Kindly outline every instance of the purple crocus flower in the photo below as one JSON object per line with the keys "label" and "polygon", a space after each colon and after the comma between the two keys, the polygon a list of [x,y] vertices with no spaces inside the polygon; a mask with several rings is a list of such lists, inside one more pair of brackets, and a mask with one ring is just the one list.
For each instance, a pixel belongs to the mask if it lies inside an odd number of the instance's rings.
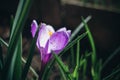
{"label": "purple crocus flower", "polygon": [[[36,44],[40,52],[41,56],[41,58],[42,62],[46,64],[50,59],[51,57],[51,51],[55,52],[57,54],[62,50],[63,50],[68,43],[70,38],[71,32],[71,30],[66,30],[66,29],[65,27],[61,28],[55,32],[55,31],[51,25],[47,25],[43,23],[40,24],[40,29],[38,35],[37,41]],[[33,37],[34,37],[38,26],[37,22],[34,20],[33,21],[31,25],[32,38]]]}

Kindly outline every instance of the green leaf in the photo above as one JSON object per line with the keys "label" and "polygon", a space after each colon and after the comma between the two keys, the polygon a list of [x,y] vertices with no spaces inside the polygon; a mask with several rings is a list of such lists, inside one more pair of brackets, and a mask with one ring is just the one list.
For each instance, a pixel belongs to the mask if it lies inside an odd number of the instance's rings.
{"label": "green leaf", "polygon": [[29,57],[28,55],[27,61],[23,70],[22,75],[22,80],[25,80],[30,67],[32,59],[33,59],[35,47],[36,45],[36,41],[38,36],[39,28],[41,27],[38,27],[37,31],[33,40],[32,41],[29,52]]}
{"label": "green leaf", "polygon": [[14,19],[13,15],[11,15],[10,20],[10,36],[12,31],[13,32],[12,26],[14,21]]}
{"label": "green leaf", "polygon": [[[74,38],[80,31],[84,26],[85,25],[82,21],[78,26],[77,28],[76,26],[76,28],[73,32],[70,38],[70,40],[73,40]],[[91,18],[91,16],[89,16],[84,20],[85,22],[86,24]]]}
{"label": "green leaf", "polygon": [[96,59],[96,50],[94,41],[91,33],[88,27],[88,26],[85,21],[83,17],[82,16],[82,20],[85,26],[86,31],[88,32],[88,36],[92,50],[93,54],[92,52],[92,63],[94,66]]}
{"label": "green leaf", "polygon": [[80,60],[80,43],[78,39],[77,44],[77,48],[76,61],[76,66],[73,73],[73,76],[75,80],[78,80],[79,76],[79,72]]}
{"label": "green leaf", "polygon": [[[118,68],[118,69],[110,74],[101,80],[111,80],[109,78],[113,76],[113,78],[115,74],[116,75],[118,73],[120,73],[120,68]],[[120,75],[119,74],[119,76],[120,76]]]}
{"label": "green leaf", "polygon": [[71,65],[70,66],[74,67],[75,65],[75,60],[74,51],[74,47],[71,47],[70,50],[71,55],[70,58],[71,64],[70,62]]}
{"label": "green leaf", "polygon": [[111,54],[106,60],[103,64],[102,69],[109,63],[107,62],[110,62],[118,53],[120,56],[120,46],[112,53]]}
{"label": "green leaf", "polygon": [[[17,47],[16,48],[16,53],[13,54],[16,54],[16,58],[14,68],[13,76],[13,80],[21,80],[22,66],[22,59],[21,61],[22,53],[22,35],[20,35],[20,36]],[[13,56],[13,58],[14,58],[14,57]]]}
{"label": "green leaf", "polygon": [[[38,75],[32,67],[30,65],[30,68],[31,72],[35,75],[36,79],[37,80],[38,80],[39,76]],[[25,63],[26,63],[26,61],[22,56],[22,62]]]}
{"label": "green leaf", "polygon": [[[90,63],[92,63],[91,72],[93,79],[94,80],[96,80],[96,75],[94,74],[97,74],[96,70],[95,71],[97,61],[96,60],[96,50],[94,41],[91,33],[88,27],[88,26],[84,20],[83,16],[82,19],[82,20],[85,26],[85,28],[88,33],[88,38],[92,49],[92,53],[91,58],[92,62]],[[97,75],[97,76],[98,76],[99,75]]]}
{"label": "green leaf", "polygon": [[67,78],[64,71],[58,63],[58,69],[59,67],[62,77],[63,75],[63,80],[67,80]]}
{"label": "green leaf", "polygon": [[[22,32],[23,26],[27,18],[29,10],[33,1],[34,0],[20,0],[17,10],[14,20],[12,27],[11,33],[10,37],[10,43],[12,40],[11,39],[13,39],[15,37],[16,39],[15,35],[16,37],[16,33],[17,35],[21,30]],[[13,43],[11,43],[11,44],[12,44]]]}
{"label": "green leaf", "polygon": [[8,45],[0,36],[0,44],[5,45],[7,48],[8,46]]}
{"label": "green leaf", "polygon": [[[21,66],[22,68],[21,63],[21,53],[22,55],[21,51],[22,53],[21,48],[22,44],[21,46],[22,43],[21,41],[22,39],[21,38],[23,37],[19,36],[17,44],[15,48],[15,51],[13,52],[14,54],[12,57],[12,59],[10,63],[8,64],[10,64],[6,70],[8,70],[8,72],[2,72],[2,79],[5,80],[17,80],[15,79],[20,80],[21,74]],[[19,64],[19,65],[18,66],[18,64]],[[14,73],[15,73],[15,74],[14,75]]]}
{"label": "green leaf", "polygon": [[87,78],[86,77],[86,73],[87,67],[87,59],[84,59],[83,70],[83,79]]}
{"label": "green leaf", "polygon": [[62,71],[62,77],[63,75],[64,79],[67,79],[72,80],[72,76],[70,74],[70,70],[69,72],[68,66],[64,65],[64,64],[60,58],[58,57],[59,56],[53,53],[53,55],[60,68],[61,73]]}
{"label": "green leaf", "polygon": [[79,66],[80,60],[80,43],[78,39],[77,44],[77,50],[76,61],[76,65]]}

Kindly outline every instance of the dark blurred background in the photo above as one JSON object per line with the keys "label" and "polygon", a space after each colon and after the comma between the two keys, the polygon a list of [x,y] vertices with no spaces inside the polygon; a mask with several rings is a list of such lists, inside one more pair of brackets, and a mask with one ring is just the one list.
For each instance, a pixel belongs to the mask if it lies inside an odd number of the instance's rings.
{"label": "dark blurred background", "polygon": [[[30,25],[33,19],[36,19],[38,23],[43,22],[54,26],[55,29],[57,29],[64,26],[73,31],[81,22],[81,17],[82,15],[85,19],[89,14],[90,16],[91,14],[92,18],[88,23],[90,29],[93,35],[93,37],[95,41],[97,52],[98,58],[102,58],[104,62],[109,55],[114,52],[115,49],[120,46],[120,0],[34,0],[34,1],[30,10],[28,18],[24,28],[23,35],[23,39],[24,51],[26,54],[28,47],[29,49],[29,40],[31,40],[32,39],[30,31]],[[9,40],[9,33],[11,16],[15,16],[19,0],[4,0],[0,2],[0,37],[7,41]],[[115,67],[115,66],[119,61],[120,55],[116,55],[112,61],[106,67],[103,73],[106,74],[108,74],[106,73],[112,70],[110,69]],[[85,47],[89,46],[87,39],[83,41],[82,45]],[[39,59],[38,59],[34,61],[38,61],[34,64],[38,64],[37,67],[39,64]],[[38,67],[35,69],[39,69]],[[80,34],[79,32],[78,36]]]}

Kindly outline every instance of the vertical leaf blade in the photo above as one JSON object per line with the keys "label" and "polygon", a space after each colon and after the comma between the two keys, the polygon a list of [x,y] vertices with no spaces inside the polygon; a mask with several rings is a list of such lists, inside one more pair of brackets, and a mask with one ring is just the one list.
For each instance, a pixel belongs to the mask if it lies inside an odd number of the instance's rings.
{"label": "vertical leaf blade", "polygon": [[[7,71],[8,69],[8,72],[3,72],[3,73],[2,76],[3,74],[2,79],[5,80],[17,80],[15,79],[20,80],[21,74],[21,66],[22,68],[21,63],[21,57],[22,51],[21,50],[22,46],[21,48],[22,44],[22,39],[21,34],[18,39],[18,41],[15,47],[15,49],[13,53],[14,55],[13,54],[10,64],[9,62],[10,66],[9,64]],[[18,64],[19,64],[19,65],[18,66]]]}
{"label": "vertical leaf blade", "polygon": [[33,40],[32,41],[29,52],[29,57],[28,55],[27,61],[23,70],[22,75],[22,80],[25,80],[30,67],[32,59],[34,55],[35,45],[36,47],[36,41],[38,36],[39,28],[41,27],[38,27],[37,31]]}
{"label": "vertical leaf blade", "polygon": [[13,78],[15,80],[21,80],[22,66],[22,59],[21,61],[22,53],[22,35],[20,35],[20,37],[18,41],[18,46],[16,48],[17,52],[16,55],[17,53],[16,57],[14,70],[13,75],[14,75]]}
{"label": "vertical leaf blade", "polygon": [[63,64],[62,60],[58,57],[59,56],[53,53],[53,55],[60,68],[61,71],[59,72],[61,72],[64,79],[67,79],[72,80],[72,76],[70,75],[68,67],[64,65],[64,62]]}

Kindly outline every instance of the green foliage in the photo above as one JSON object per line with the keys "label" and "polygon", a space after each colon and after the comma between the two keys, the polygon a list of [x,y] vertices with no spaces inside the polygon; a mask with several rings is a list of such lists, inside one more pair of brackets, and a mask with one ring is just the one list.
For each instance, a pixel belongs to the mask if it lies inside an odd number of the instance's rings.
{"label": "green foliage", "polygon": [[0,65],[1,63],[0,72],[1,75],[0,76],[1,80],[21,80],[22,70],[22,59],[21,61],[22,53],[22,32],[24,24],[27,18],[30,6],[32,2],[32,0],[20,0],[16,14],[16,15],[14,19],[11,23],[13,23],[10,31],[11,32],[10,37],[9,44],[5,43],[0,37],[0,41],[2,45],[3,43],[7,48],[7,55],[4,60],[4,64],[3,65],[3,60],[1,46],[0,47]]}
{"label": "green foliage", "polygon": [[[57,63],[57,65],[62,77],[61,79],[68,80],[87,80],[87,72],[90,71],[91,71],[90,76],[92,76],[92,80],[101,80],[101,72],[102,70],[111,59],[120,52],[120,48],[116,49],[115,52],[113,52],[103,64],[103,67],[102,65],[102,61],[97,59],[96,50],[94,40],[91,33],[87,23],[91,18],[91,16],[89,16],[84,20],[82,16],[82,23],[74,30],[72,34],[68,45],[61,51],[59,55],[56,55],[53,51],[52,55],[53,57],[51,60],[47,65],[46,63],[45,69],[41,78],[41,80],[48,80],[49,74],[54,65]],[[29,55],[26,62],[22,57],[22,31],[24,27],[23,27],[27,18],[30,6],[31,6],[32,0],[20,0],[16,14],[13,20],[13,16],[11,19],[10,36],[9,44],[5,42],[1,37],[0,40],[0,80],[25,80],[27,76],[29,70],[31,70],[36,77],[36,80],[38,80],[38,75],[34,70],[32,67],[30,67],[34,53],[36,42],[39,30],[39,27],[37,30],[37,34],[36,32],[35,37],[32,41],[29,51]],[[82,48],[80,47],[81,45],[80,43],[83,38],[84,38],[87,37],[89,41],[91,47],[91,51],[89,53],[86,49],[86,52],[81,54],[81,52],[80,54]],[[117,67],[108,75],[102,80],[110,80],[115,79],[112,77],[116,75],[116,80],[118,80],[120,75],[120,64],[118,64],[118,67]],[[65,54],[66,54],[69,49],[70,51],[70,56],[68,64],[66,64],[63,62],[61,57]],[[2,46],[6,46],[7,50],[7,54],[4,59],[3,57]],[[83,27],[85,30],[85,32],[77,37],[78,38],[75,38],[76,36]],[[22,70],[22,61],[23,61],[25,65]],[[78,46],[77,47],[76,51],[74,50],[74,46]],[[88,62],[92,63],[88,66]],[[90,70],[86,69],[90,66]],[[91,61],[87,61],[89,60],[89,57]],[[72,71],[69,70],[72,69]],[[68,65],[69,64],[71,65]]]}

